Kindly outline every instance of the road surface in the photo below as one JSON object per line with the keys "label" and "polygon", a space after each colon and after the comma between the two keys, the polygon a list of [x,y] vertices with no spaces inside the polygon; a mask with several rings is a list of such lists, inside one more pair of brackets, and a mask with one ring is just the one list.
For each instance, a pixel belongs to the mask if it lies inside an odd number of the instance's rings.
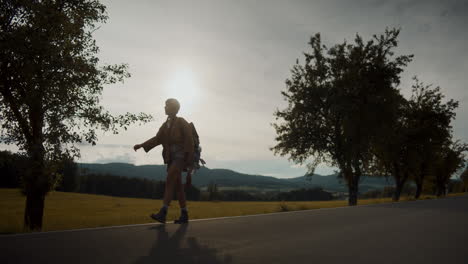
{"label": "road surface", "polygon": [[162,224],[150,224],[69,231],[51,232],[0,236],[0,263],[135,263],[283,263],[291,264],[302,263],[412,263],[468,263],[468,195],[434,200],[425,200],[387,204],[290,212],[251,216],[192,221],[188,225]]}

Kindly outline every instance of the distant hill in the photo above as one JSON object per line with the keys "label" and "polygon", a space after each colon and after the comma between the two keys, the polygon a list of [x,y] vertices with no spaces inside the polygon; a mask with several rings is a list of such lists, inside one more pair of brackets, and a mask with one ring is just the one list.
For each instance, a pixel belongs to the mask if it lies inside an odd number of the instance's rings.
{"label": "distant hill", "polygon": [[[332,191],[348,191],[344,182],[340,182],[335,175],[324,176],[318,175],[312,176],[311,180],[307,180],[305,176],[286,179],[282,179],[269,176],[256,175],[252,175],[241,173],[226,169],[210,169],[203,166],[192,178],[192,182],[195,186],[200,187],[207,186],[210,182],[214,182],[223,189],[241,189],[265,191],[271,190],[286,191],[294,189],[302,188],[321,187],[325,190]],[[86,173],[109,174],[130,177],[138,177],[159,180],[165,180],[166,174],[166,166],[162,165],[145,165],[137,166],[125,163],[112,163],[104,164],[80,163],[78,167],[85,169]],[[363,177],[360,186],[360,191],[365,192],[372,189],[380,189],[386,186],[392,185],[393,181],[382,178],[367,177]]]}

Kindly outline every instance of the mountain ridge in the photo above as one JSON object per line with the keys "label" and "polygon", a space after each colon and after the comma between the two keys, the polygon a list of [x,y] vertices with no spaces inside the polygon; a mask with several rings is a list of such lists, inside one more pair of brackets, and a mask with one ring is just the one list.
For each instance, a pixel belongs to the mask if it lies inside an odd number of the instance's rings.
{"label": "mountain ridge", "polygon": [[[206,167],[201,167],[192,178],[192,184],[198,187],[204,187],[211,183],[215,183],[222,189],[245,189],[255,191],[285,191],[302,188],[307,188],[320,187],[326,190],[336,192],[346,192],[347,188],[344,182],[340,181],[335,174],[323,176],[325,175],[314,174],[309,180],[306,176],[300,176],[292,178],[279,178],[255,174],[240,173],[230,169],[218,168],[211,169]],[[84,169],[84,174],[92,173],[99,174],[109,174],[119,176],[142,178],[157,180],[165,180],[166,174],[166,165],[135,165],[127,163],[107,163],[103,164],[93,163],[78,163],[79,168]],[[393,181],[388,181],[384,178],[370,177],[363,177],[360,187],[360,191],[363,192],[374,189],[380,189],[386,186],[392,185]]]}

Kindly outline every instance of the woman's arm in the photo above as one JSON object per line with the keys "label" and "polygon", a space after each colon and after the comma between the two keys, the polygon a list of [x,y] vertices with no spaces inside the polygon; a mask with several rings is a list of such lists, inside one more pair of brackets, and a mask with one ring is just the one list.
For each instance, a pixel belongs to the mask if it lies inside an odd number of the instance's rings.
{"label": "woman's arm", "polygon": [[134,148],[135,152],[136,151],[140,148],[143,148],[145,151],[146,152],[150,151],[151,149],[161,144],[162,144],[164,132],[163,134],[164,123],[160,128],[157,134],[153,137],[144,142],[145,143],[135,145]]}

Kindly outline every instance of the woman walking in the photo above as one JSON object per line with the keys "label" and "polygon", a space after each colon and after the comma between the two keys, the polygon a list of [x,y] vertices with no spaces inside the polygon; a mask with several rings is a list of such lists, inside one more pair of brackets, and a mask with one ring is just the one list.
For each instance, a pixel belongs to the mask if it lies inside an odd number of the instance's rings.
{"label": "woman walking", "polygon": [[163,205],[159,212],[149,216],[160,223],[166,223],[166,217],[169,206],[174,194],[174,187],[176,190],[181,212],[179,219],[175,220],[174,223],[187,223],[189,219],[186,204],[184,186],[182,183],[182,172],[187,170],[189,178],[193,166],[194,144],[191,127],[186,120],[181,117],[176,117],[180,107],[179,101],[171,98],[165,101],[165,112],[168,117],[166,121],[162,125],[156,135],[143,143],[134,145],[135,152],[142,147],[146,152],[159,145],[163,145],[163,155],[164,163],[167,164],[167,173],[164,196]]}

